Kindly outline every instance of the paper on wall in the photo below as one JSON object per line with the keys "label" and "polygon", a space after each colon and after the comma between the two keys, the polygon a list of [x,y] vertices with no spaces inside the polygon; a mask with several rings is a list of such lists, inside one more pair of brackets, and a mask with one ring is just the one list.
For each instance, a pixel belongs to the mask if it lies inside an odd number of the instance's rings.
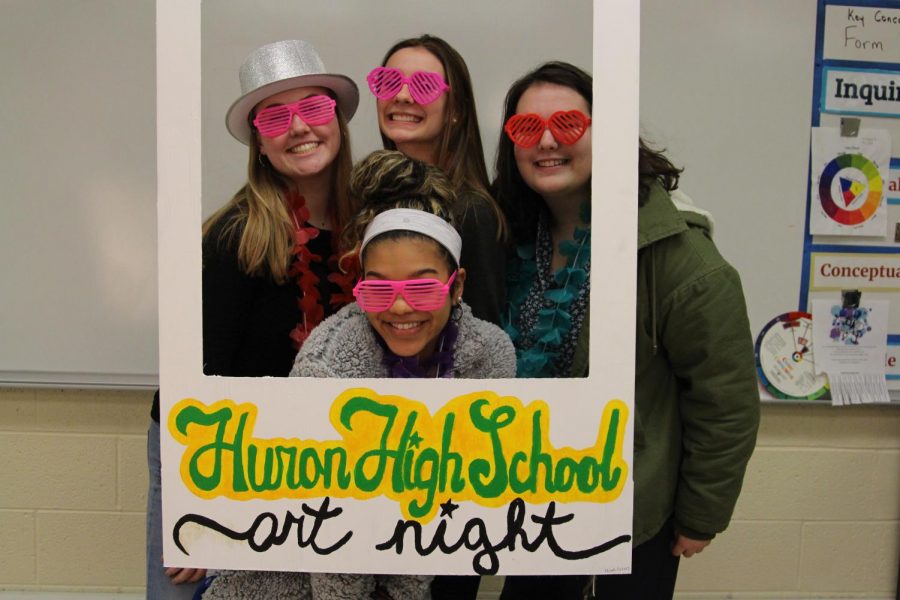
{"label": "paper on wall", "polygon": [[812,128],[811,150],[810,189],[810,233],[818,235],[866,236],[886,237],[887,232],[887,212],[885,200],[886,184],[889,180],[889,167],[891,152],[891,138],[886,130],[876,129],[860,130],[856,137],[843,137],[837,128]]}
{"label": "paper on wall", "polygon": [[843,405],[886,402],[890,401],[885,378],[885,358],[887,347],[887,330],[889,302],[885,300],[868,300],[851,302],[836,297],[832,299],[816,299],[812,300],[813,328],[813,337],[816,349],[816,368],[818,373],[825,372],[829,379],[833,405]]}

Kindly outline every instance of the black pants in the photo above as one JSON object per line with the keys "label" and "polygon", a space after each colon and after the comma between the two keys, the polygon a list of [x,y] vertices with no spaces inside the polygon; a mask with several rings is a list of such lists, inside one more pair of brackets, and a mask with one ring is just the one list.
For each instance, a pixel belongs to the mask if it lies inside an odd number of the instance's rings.
{"label": "black pants", "polygon": [[[632,550],[632,573],[625,575],[604,575],[596,577],[595,600],[671,600],[676,582],[679,559],[671,554],[674,535],[671,523],[667,523],[657,535]],[[507,576],[500,600],[579,600],[583,598],[582,591],[591,578],[579,576]]]}
{"label": "black pants", "polygon": [[501,593],[500,600],[583,600],[585,588],[591,577],[582,575],[572,576],[507,576]]}
{"label": "black pants", "polygon": [[431,586],[431,594],[432,600],[476,600],[480,582],[480,576],[476,575],[438,575],[433,580]]}
{"label": "black pants", "polygon": [[674,532],[669,521],[656,536],[634,548],[632,556],[632,573],[625,575],[606,575],[596,577],[595,599],[600,600],[669,600],[673,597],[679,562],[679,558],[670,554],[674,539]]}

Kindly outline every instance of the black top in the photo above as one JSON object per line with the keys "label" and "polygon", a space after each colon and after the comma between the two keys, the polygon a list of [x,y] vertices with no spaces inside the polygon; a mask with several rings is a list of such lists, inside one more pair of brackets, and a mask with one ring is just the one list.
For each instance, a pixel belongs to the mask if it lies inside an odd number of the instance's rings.
{"label": "black top", "polygon": [[465,209],[461,219],[460,230],[462,242],[461,267],[467,271],[463,294],[463,298],[470,307],[475,317],[500,325],[500,315],[506,299],[505,281],[506,277],[506,257],[504,245],[497,238],[498,219],[494,210],[485,199],[475,193],[462,193],[461,202]]}
{"label": "black top", "polygon": [[[289,376],[297,351],[289,334],[303,317],[299,304],[301,292],[295,279],[291,278],[283,284],[277,284],[269,276],[249,276],[239,268],[237,254],[242,227],[237,227],[232,235],[223,238],[223,231],[231,216],[230,212],[219,220],[203,241],[202,293],[203,325],[203,374],[211,375],[258,377],[263,376]],[[331,295],[341,293],[340,286],[327,280],[329,258],[334,254],[331,231],[321,230],[319,235],[307,243],[307,248],[314,254],[322,257],[322,262],[312,262],[311,271],[319,280],[318,285],[326,317],[337,311],[330,303]],[[150,412],[155,421],[159,420],[158,392]]]}

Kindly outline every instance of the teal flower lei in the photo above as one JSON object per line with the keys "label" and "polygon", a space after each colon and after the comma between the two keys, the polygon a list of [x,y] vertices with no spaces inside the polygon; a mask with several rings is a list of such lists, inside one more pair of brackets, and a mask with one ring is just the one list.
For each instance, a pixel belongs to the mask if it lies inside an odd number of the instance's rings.
{"label": "teal flower lei", "polygon": [[559,252],[567,258],[566,265],[553,274],[554,281],[558,286],[543,292],[543,299],[550,302],[551,306],[539,309],[534,327],[529,331],[520,331],[520,318],[523,304],[530,294],[538,275],[536,252],[536,242],[516,247],[516,255],[508,273],[508,306],[502,320],[503,328],[513,341],[517,356],[517,378],[552,377],[557,366],[553,363],[560,357],[560,347],[571,331],[573,325],[572,304],[578,297],[583,287],[588,284],[590,253],[590,201],[581,205],[580,220],[588,227],[575,227],[573,240],[565,240],[559,243]]}

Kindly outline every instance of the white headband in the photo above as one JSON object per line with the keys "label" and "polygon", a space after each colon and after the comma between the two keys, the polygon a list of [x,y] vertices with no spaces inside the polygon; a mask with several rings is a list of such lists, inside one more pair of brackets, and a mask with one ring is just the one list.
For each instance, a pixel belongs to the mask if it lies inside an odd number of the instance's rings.
{"label": "white headband", "polygon": [[441,218],[425,211],[414,209],[398,208],[388,210],[376,215],[365,231],[360,249],[360,255],[371,240],[377,236],[386,232],[399,230],[416,232],[424,235],[436,241],[450,252],[458,265],[460,261],[462,242],[460,235],[451,225]]}

